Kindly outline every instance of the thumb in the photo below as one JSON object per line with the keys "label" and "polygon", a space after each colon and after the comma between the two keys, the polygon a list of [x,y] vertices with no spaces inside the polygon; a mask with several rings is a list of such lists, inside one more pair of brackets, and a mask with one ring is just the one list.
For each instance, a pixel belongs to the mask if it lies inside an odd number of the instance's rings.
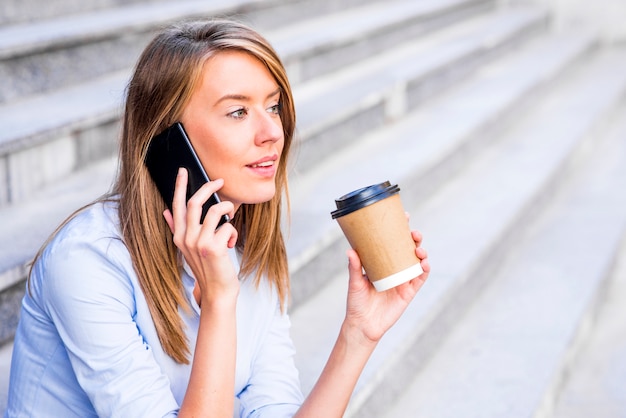
{"label": "thumb", "polygon": [[347,252],[348,260],[348,269],[351,283],[368,282],[367,277],[363,273],[362,264],[359,257],[357,252],[353,249],[349,249]]}
{"label": "thumb", "polygon": [[347,251],[348,261],[348,265],[350,274],[357,273],[361,273],[362,269],[362,265],[360,259],[358,255],[354,249],[350,249]]}

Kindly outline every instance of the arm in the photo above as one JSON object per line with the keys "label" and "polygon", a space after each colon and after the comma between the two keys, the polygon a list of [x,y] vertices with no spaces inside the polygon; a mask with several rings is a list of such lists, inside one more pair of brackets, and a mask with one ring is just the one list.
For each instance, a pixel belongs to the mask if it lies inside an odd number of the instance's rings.
{"label": "arm", "polygon": [[412,235],[417,244],[416,253],[421,262],[424,273],[411,281],[384,292],[377,292],[362,272],[361,262],[354,250],[348,250],[349,266],[349,284],[347,310],[338,338],[327,363],[318,381],[298,412],[297,417],[342,417],[361,372],[382,336],[399,318],[427,278],[430,270],[426,252],[420,245],[422,238],[420,233],[414,231]]}
{"label": "arm", "polygon": [[231,224],[225,224],[216,230],[219,220],[223,214],[228,213],[232,216],[233,206],[231,202],[223,202],[211,207],[203,223],[200,225],[200,216],[204,202],[223,185],[223,181],[219,180],[207,183],[186,202],[187,170],[181,169],[177,178],[173,204],[173,214],[166,210],[164,216],[174,235],[174,241],[192,270],[197,281],[197,297],[201,308],[200,321],[189,384],[179,412],[179,417],[201,416],[224,417],[233,417],[236,356],[236,303],[239,290],[239,282],[228,253],[229,248],[233,248],[237,239],[237,232]]}
{"label": "arm", "polygon": [[201,311],[198,333],[189,384],[179,412],[179,417],[194,416],[215,416],[232,417],[234,405],[234,380],[236,344],[236,331],[235,310],[236,304],[231,299],[223,303],[215,303],[211,304],[204,302]]}

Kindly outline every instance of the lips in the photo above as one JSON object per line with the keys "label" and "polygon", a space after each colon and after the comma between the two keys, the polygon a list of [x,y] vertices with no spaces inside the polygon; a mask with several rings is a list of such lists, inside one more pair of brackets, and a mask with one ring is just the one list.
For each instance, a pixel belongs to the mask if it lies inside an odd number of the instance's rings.
{"label": "lips", "polygon": [[274,178],[276,171],[278,156],[276,155],[271,155],[263,158],[245,166],[258,178],[269,180]]}
{"label": "lips", "polygon": [[275,155],[266,157],[247,165],[247,167],[254,168],[263,168],[272,167],[277,159],[277,155]]}
{"label": "lips", "polygon": [[273,166],[274,162],[275,161],[268,161],[260,163],[259,163],[248,165],[248,166],[253,168],[264,167],[269,167]]}

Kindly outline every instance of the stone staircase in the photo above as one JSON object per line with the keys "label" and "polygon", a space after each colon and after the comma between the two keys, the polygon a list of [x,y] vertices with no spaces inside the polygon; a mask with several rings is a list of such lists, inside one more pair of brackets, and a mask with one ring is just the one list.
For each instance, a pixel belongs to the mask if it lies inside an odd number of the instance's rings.
{"label": "stone staircase", "polygon": [[[76,208],[108,190],[116,170],[115,145],[123,90],[135,59],[154,30],[173,20],[197,16],[236,16],[260,29],[276,47],[290,73],[298,112],[298,145],[291,177],[292,213],[288,244],[293,287],[291,316],[303,391],[310,391],[332,347],[345,309],[347,243],[330,215],[336,197],[356,188],[386,180],[399,183],[405,208],[412,214],[412,226],[423,231],[434,272],[405,315],[382,341],[360,379],[346,417],[571,416],[581,399],[589,371],[580,357],[602,359],[610,336],[590,338],[610,328],[616,312],[600,309],[623,273],[624,250],[619,251],[626,227],[626,195],[619,192],[626,182],[626,47],[600,44],[596,35],[577,28],[554,30],[549,12],[531,4],[502,5],[487,0],[339,1],[324,0],[152,1],[121,2],[114,0],[97,2],[97,10],[69,0],[55,9],[11,0],[0,20],[0,123],[0,232],[0,404],[0,412],[4,407],[11,347],[28,261],[56,225]],[[624,416],[626,400],[602,392],[589,401],[600,399],[608,416]],[[626,354],[625,337],[614,350],[612,355]],[[606,379],[623,384],[607,366]],[[605,380],[595,372],[596,388]]]}

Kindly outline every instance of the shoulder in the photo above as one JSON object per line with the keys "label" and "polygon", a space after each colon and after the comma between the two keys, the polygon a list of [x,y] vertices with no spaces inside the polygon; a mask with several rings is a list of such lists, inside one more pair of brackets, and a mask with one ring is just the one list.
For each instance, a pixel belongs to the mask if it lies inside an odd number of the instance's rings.
{"label": "shoulder", "polygon": [[62,256],[69,256],[85,248],[106,252],[123,245],[117,211],[117,203],[114,199],[91,204],[74,215],[59,229],[42,252],[42,258],[46,260],[52,259]]}
{"label": "shoulder", "polygon": [[107,297],[120,298],[131,304],[132,299],[134,271],[130,257],[121,237],[117,212],[117,203],[113,201],[106,201],[92,204],[75,215],[58,231],[44,249],[33,267],[30,281],[32,293],[41,295],[42,300],[58,301]]}
{"label": "shoulder", "polygon": [[118,201],[114,199],[95,202],[80,210],[72,216],[58,232],[55,237],[55,240],[64,239],[75,237],[95,237],[99,235],[108,236],[112,238],[120,238],[120,232],[118,210]]}

